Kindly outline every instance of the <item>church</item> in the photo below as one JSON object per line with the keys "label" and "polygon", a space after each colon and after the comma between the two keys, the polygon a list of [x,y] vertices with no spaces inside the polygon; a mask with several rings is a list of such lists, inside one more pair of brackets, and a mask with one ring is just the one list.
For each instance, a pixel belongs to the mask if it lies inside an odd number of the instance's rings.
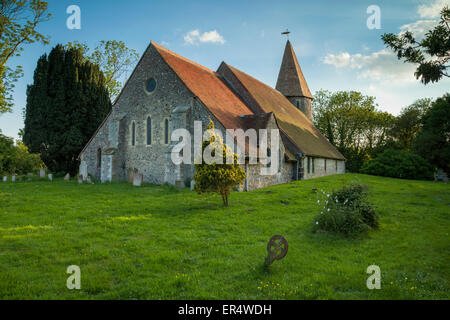
{"label": "church", "polygon": [[312,124],[312,104],[313,98],[299,64],[292,45],[288,39],[286,45],[276,86],[272,88],[242,71],[224,62],[214,71],[177,54],[151,41],[114,103],[111,110],[79,155],[81,173],[84,179],[89,175],[102,182],[130,180],[130,175],[141,173],[144,182],[159,184],[167,183],[179,186],[189,186],[195,171],[194,164],[183,163],[176,165],[171,161],[170,154],[177,141],[171,141],[171,134],[175,129],[183,128],[194,134],[194,122],[202,121],[203,131],[212,119],[216,128],[223,132],[227,129],[278,129],[280,137],[279,150],[271,150],[269,144],[267,152],[279,154],[279,165],[276,173],[269,175],[260,175],[261,163],[253,164],[247,161],[242,165],[248,177],[238,189],[246,191],[297,180],[306,179],[345,172],[345,158]]}

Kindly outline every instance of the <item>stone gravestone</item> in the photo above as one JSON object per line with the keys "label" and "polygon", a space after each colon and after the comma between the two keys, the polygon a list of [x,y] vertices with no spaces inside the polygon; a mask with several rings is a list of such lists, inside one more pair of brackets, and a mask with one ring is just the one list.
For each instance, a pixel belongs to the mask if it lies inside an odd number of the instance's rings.
{"label": "stone gravestone", "polygon": [[190,188],[192,192],[194,189],[195,184],[195,180],[193,178],[190,183]]}
{"label": "stone gravestone", "polygon": [[71,174],[67,173],[64,178],[65,182],[66,181],[70,180],[70,175]]}
{"label": "stone gravestone", "polygon": [[41,168],[39,172],[40,179],[41,178],[45,178],[46,172],[47,171],[43,168]]}
{"label": "stone gravestone", "polygon": [[87,183],[92,184],[92,181],[90,176],[88,174],[87,179]]}
{"label": "stone gravestone", "polygon": [[3,182],[7,182],[7,178],[9,177],[5,176],[3,178]]}
{"label": "stone gravestone", "polygon": [[16,178],[16,177],[14,174],[11,179],[12,182],[15,182]]}
{"label": "stone gravestone", "polygon": [[49,182],[50,181],[54,180],[53,179],[53,176],[50,172],[48,175]]}
{"label": "stone gravestone", "polygon": [[81,184],[83,183],[83,175],[78,175],[78,183]]}
{"label": "stone gravestone", "polygon": [[279,260],[285,257],[287,253],[288,249],[288,245],[287,241],[283,236],[279,235],[274,235],[269,241],[267,247],[268,255],[265,260],[264,264],[266,265],[264,266],[270,266],[275,260]]}
{"label": "stone gravestone", "polygon": [[135,173],[134,173],[133,178],[133,186],[135,186],[140,187],[143,181],[143,174]]}

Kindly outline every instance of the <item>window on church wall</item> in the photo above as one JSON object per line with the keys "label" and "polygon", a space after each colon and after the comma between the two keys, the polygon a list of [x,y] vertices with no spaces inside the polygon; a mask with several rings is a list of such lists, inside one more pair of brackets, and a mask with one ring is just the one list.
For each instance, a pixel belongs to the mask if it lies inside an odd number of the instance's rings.
{"label": "window on church wall", "polygon": [[307,173],[309,174],[310,173],[311,159],[310,157],[307,157]]}
{"label": "window on church wall", "polygon": [[327,169],[327,159],[324,159],[324,170],[326,173]]}
{"label": "window on church wall", "polygon": [[134,146],[136,145],[136,125],[134,121],[133,121],[131,125],[131,145]]}
{"label": "window on church wall", "polygon": [[268,161],[266,166],[269,167],[271,166],[271,149],[269,148],[267,148],[267,159]]}
{"label": "window on church wall", "polygon": [[102,156],[102,152],[101,148],[98,148],[97,153],[97,168],[100,169],[101,167]]}
{"label": "window on church wall", "polygon": [[337,173],[338,170],[338,160],[335,160],[335,169]]}
{"label": "window on church wall", "polygon": [[315,159],[313,156],[312,161],[312,173],[315,173]]}
{"label": "window on church wall", "polygon": [[169,142],[169,121],[170,120],[166,119],[164,121],[164,144],[168,144]]}
{"label": "window on church wall", "polygon": [[152,117],[148,116],[146,122],[146,133],[147,145],[151,145],[152,141],[152,125],[151,118]]}

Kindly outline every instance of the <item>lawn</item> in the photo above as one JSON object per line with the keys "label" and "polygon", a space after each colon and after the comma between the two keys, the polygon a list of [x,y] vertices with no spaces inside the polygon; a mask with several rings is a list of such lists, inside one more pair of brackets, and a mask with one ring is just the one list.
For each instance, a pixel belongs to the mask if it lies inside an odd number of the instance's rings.
{"label": "lawn", "polygon": [[[76,181],[0,182],[0,299],[450,299],[450,184],[404,180],[348,174],[290,183],[246,193],[232,192],[229,208],[223,207],[219,196],[203,197],[186,189],[178,190],[172,187],[148,185],[138,188],[125,183],[113,184],[78,185]],[[354,239],[326,233],[312,233],[314,218],[319,209],[313,188],[330,191],[354,180],[366,184],[371,190],[370,200],[380,213],[380,229]],[[284,235],[289,243],[289,250],[284,260],[276,261],[268,270],[263,267],[267,241],[275,234]],[[81,290],[69,290],[66,286],[68,265],[78,265],[81,269]],[[374,264],[381,268],[381,290],[367,290],[367,267]]]}

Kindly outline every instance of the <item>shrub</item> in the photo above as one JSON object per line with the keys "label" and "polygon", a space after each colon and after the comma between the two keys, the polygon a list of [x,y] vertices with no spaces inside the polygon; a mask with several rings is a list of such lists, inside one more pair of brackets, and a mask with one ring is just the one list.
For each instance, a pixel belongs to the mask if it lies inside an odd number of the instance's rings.
{"label": "shrub", "polygon": [[40,158],[38,154],[33,154],[29,153],[28,148],[21,142],[19,140],[15,146],[13,139],[5,136],[0,133],[0,174],[19,174],[17,175],[25,174],[29,172],[35,172],[44,165]]}
{"label": "shrub", "polygon": [[397,178],[425,180],[433,178],[433,167],[421,157],[415,154],[409,152],[391,149],[390,148],[365,164],[361,170],[361,172],[367,174]]}
{"label": "shrub", "polygon": [[[359,234],[371,229],[376,229],[379,225],[377,213],[367,200],[368,191],[367,187],[359,184],[353,184],[342,187],[342,189],[326,195],[322,200],[323,206],[316,218],[315,231],[319,230],[340,233],[346,236],[351,236]],[[321,204],[321,199],[317,201]]]}

